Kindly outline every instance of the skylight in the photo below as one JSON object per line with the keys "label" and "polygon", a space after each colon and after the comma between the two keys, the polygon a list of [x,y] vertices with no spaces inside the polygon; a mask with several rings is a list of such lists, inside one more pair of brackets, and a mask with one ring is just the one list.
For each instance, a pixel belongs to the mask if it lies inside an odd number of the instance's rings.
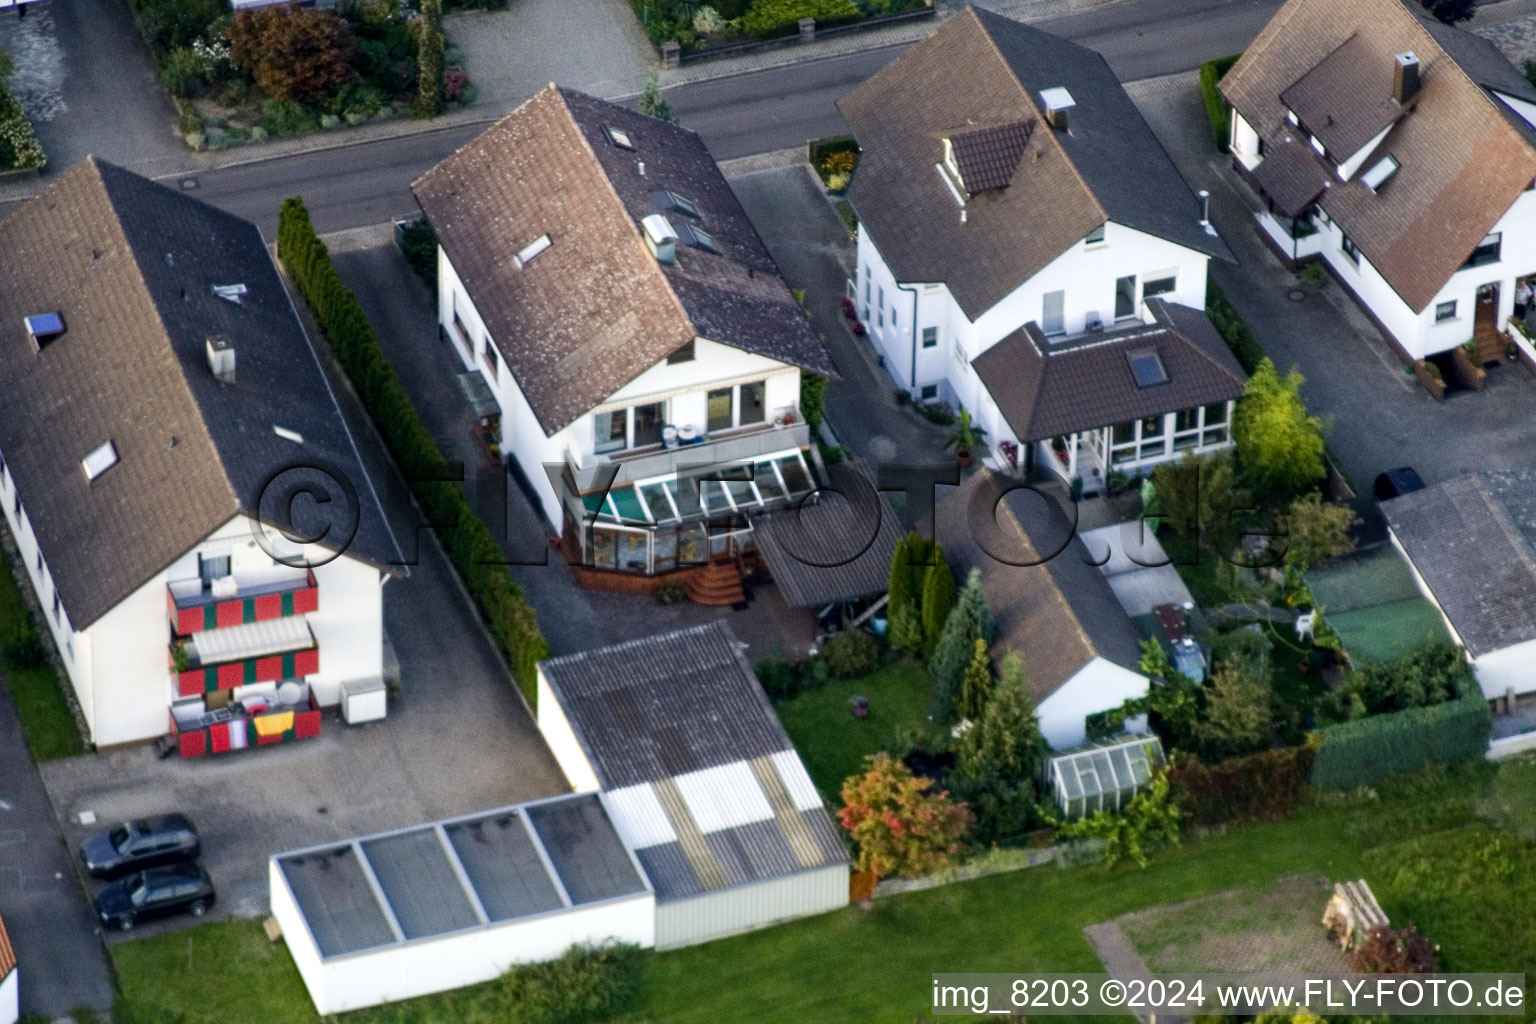
{"label": "skylight", "polygon": [[551,243],[550,235],[546,234],[540,236],[518,251],[515,257],[515,264],[520,269],[526,265],[537,256],[550,247]]}
{"label": "skylight", "polygon": [[1138,388],[1142,389],[1166,383],[1169,379],[1165,368],[1157,352],[1153,350],[1139,350],[1127,355]]}
{"label": "skylight", "polygon": [[661,190],[652,193],[653,200],[663,209],[676,210],[696,219],[700,215],[696,204],[687,198],[669,190]]}
{"label": "skylight", "polygon": [[1365,187],[1374,192],[1378,192],[1381,188],[1396,172],[1399,168],[1400,164],[1395,158],[1389,155],[1376,163],[1362,175],[1361,180]]}
{"label": "skylight", "polygon": [[683,223],[676,226],[679,239],[689,246],[712,253],[719,254],[720,250],[713,236],[703,229],[693,225]]}
{"label": "skylight", "polygon": [[637,148],[631,135],[626,131],[610,124],[604,124],[603,130],[610,143],[624,150],[635,151]]}
{"label": "skylight", "polygon": [[243,296],[248,293],[248,288],[243,282],[229,285],[212,285],[212,291],[218,297],[239,305]]}
{"label": "skylight", "polygon": [[65,333],[66,327],[61,314],[57,312],[49,312],[25,317],[26,328],[36,347],[40,350]]}
{"label": "skylight", "polygon": [[109,440],[88,453],[82,461],[82,467],[88,481],[93,481],[104,473],[118,462],[118,455],[113,442]]}
{"label": "skylight", "polygon": [[278,425],[273,425],[273,431],[275,435],[296,444],[303,444],[303,438],[301,434],[295,431]]}

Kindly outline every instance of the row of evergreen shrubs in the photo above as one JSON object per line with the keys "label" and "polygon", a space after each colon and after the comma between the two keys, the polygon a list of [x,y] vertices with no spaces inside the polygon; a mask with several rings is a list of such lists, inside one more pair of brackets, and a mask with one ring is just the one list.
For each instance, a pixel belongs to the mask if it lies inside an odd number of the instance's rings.
{"label": "row of evergreen shrubs", "polygon": [[1249,326],[1213,278],[1207,278],[1206,313],[1231,350],[1247,374],[1252,375],[1265,358],[1265,353]]}
{"label": "row of evergreen shrubs", "polygon": [[296,196],[283,201],[278,228],[278,254],[312,310],[332,348],[417,496],[430,523],[436,528],[450,559],[485,617],[530,705],[536,701],[536,664],[551,652],[539,629],[536,613],[506,570],[503,554],[487,525],[476,515],[461,482],[449,479],[448,463],[411,403],[354,293],[343,284],[325,246],[316,234],[302,199]]}
{"label": "row of evergreen shrubs", "polygon": [[1370,784],[1390,775],[1416,771],[1430,763],[1447,763],[1466,758],[1481,758],[1488,749],[1491,724],[1490,706],[1481,692],[1473,692],[1451,701],[1427,707],[1416,707],[1325,727],[1316,731],[1318,748],[1311,776],[1312,786],[1321,789],[1338,789]]}
{"label": "row of evergreen shrubs", "polygon": [[1199,68],[1199,82],[1214,143],[1219,152],[1228,152],[1230,134],[1230,120],[1227,106],[1217,87],[1219,81],[1240,57],[1239,53],[1204,62]]}

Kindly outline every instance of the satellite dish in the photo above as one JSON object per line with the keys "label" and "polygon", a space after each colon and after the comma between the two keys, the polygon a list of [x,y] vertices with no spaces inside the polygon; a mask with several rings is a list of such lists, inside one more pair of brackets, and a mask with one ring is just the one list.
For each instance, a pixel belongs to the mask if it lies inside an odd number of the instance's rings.
{"label": "satellite dish", "polygon": [[298,704],[302,695],[302,686],[295,682],[289,681],[282,683],[278,690],[278,695],[282,703],[289,705]]}

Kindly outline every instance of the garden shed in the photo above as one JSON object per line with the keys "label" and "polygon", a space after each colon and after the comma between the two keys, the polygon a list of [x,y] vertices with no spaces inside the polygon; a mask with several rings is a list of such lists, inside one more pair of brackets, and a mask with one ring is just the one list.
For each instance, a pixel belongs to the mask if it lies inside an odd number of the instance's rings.
{"label": "garden shed", "polygon": [[270,907],[319,1014],[327,1015],[492,980],[516,963],[554,959],[572,945],[611,940],[653,946],[655,922],[654,894],[642,868],[619,836],[603,798],[591,793],[557,797],[273,856],[269,863]]}
{"label": "garden shed", "polygon": [[1124,736],[1112,741],[1087,745],[1051,756],[1046,763],[1046,781],[1055,802],[1068,818],[1080,818],[1101,810],[1118,811],[1149,781],[1152,775],[1165,762],[1160,742],[1155,736]]}
{"label": "garden shed", "polygon": [[600,790],[619,834],[635,853],[655,891],[655,943],[658,950],[684,946],[847,905],[849,894],[849,859],[840,834],[728,625],[716,622],[545,661],[539,665],[537,713],[540,728],[574,790]]}

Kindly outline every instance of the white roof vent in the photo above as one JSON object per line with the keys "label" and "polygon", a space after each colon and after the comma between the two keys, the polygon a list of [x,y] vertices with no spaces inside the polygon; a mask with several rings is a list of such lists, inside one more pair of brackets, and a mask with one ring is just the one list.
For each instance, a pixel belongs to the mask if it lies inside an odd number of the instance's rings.
{"label": "white roof vent", "polygon": [[248,288],[243,282],[229,285],[212,285],[212,291],[216,296],[237,305],[241,304],[242,297],[248,293]]}
{"label": "white roof vent", "polygon": [[666,217],[658,213],[654,213],[642,218],[643,233],[647,246],[659,262],[667,264],[675,263],[676,255],[676,243],[678,235]]}
{"label": "white roof vent", "polygon": [[1075,106],[1075,102],[1067,89],[1063,87],[1053,87],[1042,90],[1041,99],[1045,106],[1048,120],[1053,128],[1059,131],[1064,131],[1068,129],[1070,112]]}
{"label": "white roof vent", "polygon": [[233,384],[236,380],[236,353],[233,343],[226,335],[214,335],[206,339],[205,350],[209,368],[216,379],[225,384]]}
{"label": "white roof vent", "polygon": [[543,234],[519,250],[514,259],[515,264],[520,270],[537,256],[549,248],[552,243],[549,234]]}
{"label": "white roof vent", "polygon": [[273,425],[273,431],[276,436],[296,444],[303,444],[303,438],[301,434],[293,430],[276,425]]}
{"label": "white roof vent", "polygon": [[88,453],[82,461],[82,467],[88,481],[93,481],[119,462],[119,457],[113,442],[109,440]]}

